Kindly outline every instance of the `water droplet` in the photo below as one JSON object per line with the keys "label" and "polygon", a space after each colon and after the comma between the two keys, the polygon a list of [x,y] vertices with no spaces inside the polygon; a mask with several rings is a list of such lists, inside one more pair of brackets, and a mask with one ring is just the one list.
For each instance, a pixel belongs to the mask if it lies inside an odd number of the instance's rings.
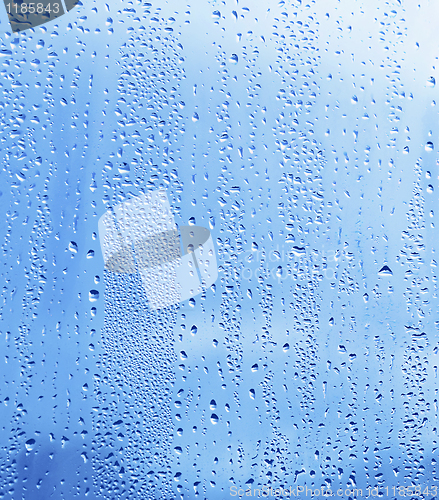
{"label": "water droplet", "polygon": [[298,257],[306,255],[305,254],[305,248],[303,247],[294,246],[292,249],[293,254]]}
{"label": "water droplet", "polygon": [[32,451],[34,448],[35,443],[36,443],[35,439],[30,439],[26,441],[25,446],[27,450],[28,451]]}
{"label": "water droplet", "polygon": [[76,242],[72,241],[69,242],[68,248],[71,252],[76,254],[78,251],[78,246]]}
{"label": "water droplet", "polygon": [[427,79],[427,86],[432,87],[436,86],[435,85],[435,78],[432,76]]}
{"label": "water droplet", "polygon": [[392,276],[393,274],[392,270],[386,265],[384,265],[380,270],[378,273],[381,276]]}

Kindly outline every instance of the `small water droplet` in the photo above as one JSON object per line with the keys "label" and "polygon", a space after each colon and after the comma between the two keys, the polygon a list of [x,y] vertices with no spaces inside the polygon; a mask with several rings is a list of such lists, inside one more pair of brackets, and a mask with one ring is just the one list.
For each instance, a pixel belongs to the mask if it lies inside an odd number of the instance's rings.
{"label": "small water droplet", "polygon": [[34,447],[36,441],[34,440],[36,439],[28,439],[30,440],[26,441],[25,446],[27,450],[28,451],[32,451]]}
{"label": "small water droplet", "polygon": [[76,242],[72,241],[69,244],[68,249],[73,253],[77,253],[78,251],[78,246]]}
{"label": "small water droplet", "polygon": [[435,85],[435,78],[431,76],[427,80],[427,86],[432,87],[436,86]]}

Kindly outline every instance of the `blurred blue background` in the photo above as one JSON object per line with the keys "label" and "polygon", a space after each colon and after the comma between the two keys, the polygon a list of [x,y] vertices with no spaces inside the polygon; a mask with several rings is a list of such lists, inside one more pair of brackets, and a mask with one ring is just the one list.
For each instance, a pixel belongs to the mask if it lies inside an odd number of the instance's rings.
{"label": "blurred blue background", "polygon": [[[0,120],[2,244],[1,277],[0,358],[0,498],[27,499],[230,498],[232,485],[241,488],[306,486],[314,488],[366,488],[420,485],[430,499],[437,485],[438,409],[437,207],[438,165],[436,5],[432,2],[290,1],[272,2],[214,1],[145,3],[116,0],[110,3],[88,2],[51,23],[14,35],[0,34]],[[97,219],[111,207],[145,191],[166,188],[177,224],[209,227],[216,245],[220,279],[208,291],[192,300],[159,312],[149,311],[139,275],[116,277],[105,271],[97,231]]]}

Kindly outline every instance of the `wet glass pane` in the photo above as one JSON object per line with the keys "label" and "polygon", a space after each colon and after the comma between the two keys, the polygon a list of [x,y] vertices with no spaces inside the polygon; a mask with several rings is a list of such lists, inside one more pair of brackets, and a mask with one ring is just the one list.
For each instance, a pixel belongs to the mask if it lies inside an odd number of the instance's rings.
{"label": "wet glass pane", "polygon": [[438,498],[438,350],[437,231],[438,151],[436,5],[432,2],[324,0],[154,2],[61,2],[57,13],[23,2],[0,6],[1,307],[0,312],[0,499],[138,499],[317,498]]}

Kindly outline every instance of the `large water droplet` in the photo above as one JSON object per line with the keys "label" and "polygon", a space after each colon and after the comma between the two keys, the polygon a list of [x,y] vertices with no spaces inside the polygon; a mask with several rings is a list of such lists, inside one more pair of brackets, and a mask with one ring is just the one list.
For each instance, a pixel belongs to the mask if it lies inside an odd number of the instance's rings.
{"label": "large water droplet", "polygon": [[392,276],[393,274],[392,270],[386,265],[384,265],[380,270],[378,273],[381,276]]}

